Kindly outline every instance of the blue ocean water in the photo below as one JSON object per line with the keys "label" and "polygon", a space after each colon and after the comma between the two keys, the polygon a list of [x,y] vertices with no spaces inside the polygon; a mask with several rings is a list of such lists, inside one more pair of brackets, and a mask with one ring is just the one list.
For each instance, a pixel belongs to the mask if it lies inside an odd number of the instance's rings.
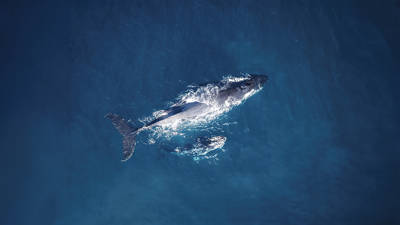
{"label": "blue ocean water", "polygon": [[[0,5],[1,119],[1,182],[0,225],[29,224],[85,225],[92,224],[116,225],[123,224],[154,225],[171,224],[352,224],[400,224],[399,116],[400,32],[400,2],[395,0],[377,1],[291,1],[281,0],[259,1],[213,1],[129,1],[101,0],[97,1],[2,1]],[[221,123],[230,123],[219,130],[227,139],[224,152],[218,155],[218,161],[195,161],[189,157],[178,157],[162,150],[159,145],[145,144],[145,136],[140,136],[135,154],[127,163],[121,163],[121,136],[103,116],[109,112],[119,113],[135,121],[163,108],[189,85],[221,80],[223,76],[255,73],[268,74],[270,79],[264,89],[222,117]]]}

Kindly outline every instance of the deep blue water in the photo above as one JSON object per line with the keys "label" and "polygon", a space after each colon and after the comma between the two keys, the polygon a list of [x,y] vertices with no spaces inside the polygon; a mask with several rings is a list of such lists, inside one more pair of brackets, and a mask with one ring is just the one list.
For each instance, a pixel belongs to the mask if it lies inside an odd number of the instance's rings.
{"label": "deep blue water", "polygon": [[[295,224],[337,225],[400,224],[399,116],[400,48],[400,1],[291,1],[281,0],[259,1],[105,1],[61,1],[2,1],[0,5],[1,143],[1,182],[0,225],[30,224],[83,225],[156,224]],[[182,158],[161,150],[158,145],[146,145],[139,141],[134,156],[126,163],[121,163],[121,137],[103,115],[114,112],[136,120],[162,108],[190,85],[220,80],[226,74],[238,75],[243,72],[268,74],[271,80],[262,91],[221,118],[222,122],[238,122],[221,128],[228,141],[217,163]]]}

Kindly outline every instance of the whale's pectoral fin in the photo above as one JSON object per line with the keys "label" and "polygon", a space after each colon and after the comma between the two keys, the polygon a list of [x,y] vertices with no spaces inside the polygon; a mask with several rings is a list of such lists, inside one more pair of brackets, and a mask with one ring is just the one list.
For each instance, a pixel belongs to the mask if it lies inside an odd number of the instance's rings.
{"label": "whale's pectoral fin", "polygon": [[110,119],[112,123],[119,132],[123,137],[123,156],[122,161],[127,161],[133,154],[135,149],[136,141],[136,136],[138,132],[138,129],[136,129],[129,124],[125,119],[120,116],[116,114],[109,113],[104,117]]}

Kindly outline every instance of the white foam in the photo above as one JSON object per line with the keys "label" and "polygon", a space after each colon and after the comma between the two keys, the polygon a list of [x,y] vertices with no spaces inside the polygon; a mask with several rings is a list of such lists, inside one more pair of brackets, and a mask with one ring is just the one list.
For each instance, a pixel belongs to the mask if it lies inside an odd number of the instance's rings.
{"label": "white foam", "polygon": [[[199,102],[208,106],[203,109],[189,120],[182,120],[178,119],[174,120],[169,120],[160,124],[152,129],[154,133],[152,136],[156,138],[161,136],[170,137],[177,135],[184,135],[183,132],[184,129],[196,127],[197,128],[203,128],[211,122],[230,110],[235,106],[239,105],[247,99],[259,91],[260,89],[256,90],[252,90],[244,95],[242,99],[233,98],[229,98],[222,104],[218,103],[218,99],[217,97],[220,91],[225,89],[235,82],[239,82],[245,80],[250,79],[250,75],[246,74],[239,77],[228,76],[223,78],[223,79],[219,85],[215,84],[208,84],[204,86],[188,86],[187,90],[178,96],[171,106],[175,106],[193,102]],[[153,115],[142,119],[141,122],[145,123],[153,120],[161,115],[165,114],[165,110],[160,110],[153,113]]]}

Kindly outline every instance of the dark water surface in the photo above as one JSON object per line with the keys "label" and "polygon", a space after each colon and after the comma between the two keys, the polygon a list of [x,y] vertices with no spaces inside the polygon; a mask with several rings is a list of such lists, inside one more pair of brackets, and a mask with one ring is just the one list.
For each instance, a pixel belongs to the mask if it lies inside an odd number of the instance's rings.
{"label": "dark water surface", "polygon": [[[283,0],[255,1],[108,1],[45,2],[3,1],[0,5],[0,45],[1,153],[1,177],[0,224],[5,225],[55,225],[184,224],[296,224],[337,225],[400,224],[399,118],[400,46],[400,1],[287,1]],[[221,122],[232,124],[221,129],[228,140],[217,164],[178,157],[161,150],[158,145],[145,145],[145,136],[140,137],[135,154],[127,163],[121,163],[121,138],[104,116],[107,112],[115,112],[136,120],[162,108],[188,85],[220,80],[225,74],[237,75],[243,72],[269,74],[270,80],[265,89],[221,118]]]}

